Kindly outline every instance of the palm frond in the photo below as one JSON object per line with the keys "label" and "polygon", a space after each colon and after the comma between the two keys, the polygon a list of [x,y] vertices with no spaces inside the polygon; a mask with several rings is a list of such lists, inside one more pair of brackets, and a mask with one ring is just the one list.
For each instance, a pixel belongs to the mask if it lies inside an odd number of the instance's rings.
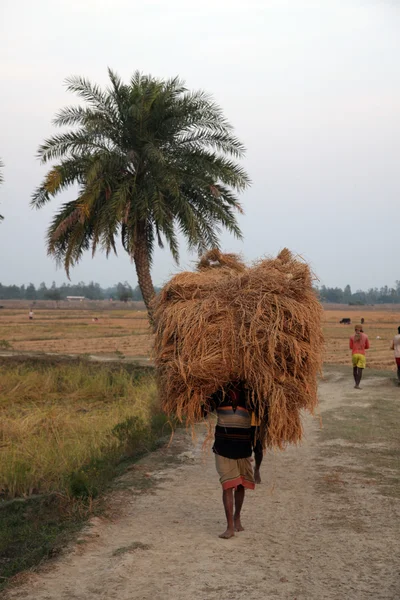
{"label": "palm frond", "polygon": [[67,90],[76,94],[94,108],[107,111],[109,107],[109,95],[98,86],[92,83],[86,78],[78,76],[72,76],[74,77],[67,78],[65,82],[67,87]]}

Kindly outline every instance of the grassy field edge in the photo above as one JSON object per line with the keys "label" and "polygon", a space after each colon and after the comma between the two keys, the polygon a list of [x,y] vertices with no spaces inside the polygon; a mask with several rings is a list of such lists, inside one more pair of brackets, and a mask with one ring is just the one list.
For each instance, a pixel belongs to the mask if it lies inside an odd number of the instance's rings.
{"label": "grassy field edge", "polygon": [[92,517],[102,515],[106,509],[105,496],[112,488],[117,479],[126,473],[143,458],[168,444],[170,436],[166,434],[163,426],[153,430],[153,438],[146,448],[139,449],[132,455],[119,460],[111,459],[101,461],[102,480],[97,482],[96,497],[86,494],[86,485],[82,483],[83,496],[76,497],[55,492],[36,495],[26,498],[16,498],[0,504],[0,537],[1,541],[0,560],[0,591],[4,590],[22,572],[34,569],[45,561],[58,555],[79,533]]}
{"label": "grassy field edge", "polygon": [[[104,511],[104,495],[113,487],[114,481],[140,459],[168,442],[173,424],[162,414],[156,392],[153,370],[139,365],[116,363],[104,365],[84,361],[53,358],[1,359],[0,404],[1,413],[0,440],[1,475],[0,488],[0,591],[19,573],[35,567],[44,560],[55,556],[86,522],[91,517]],[[33,468],[29,471],[18,470],[18,465],[30,463]],[[37,490],[28,480],[37,477]],[[65,455],[57,462],[62,451]],[[7,459],[11,465],[6,468]]]}

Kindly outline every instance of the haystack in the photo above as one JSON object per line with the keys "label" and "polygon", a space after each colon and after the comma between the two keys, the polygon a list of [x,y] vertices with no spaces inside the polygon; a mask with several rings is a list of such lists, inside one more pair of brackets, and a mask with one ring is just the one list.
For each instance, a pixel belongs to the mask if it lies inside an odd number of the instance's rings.
{"label": "haystack", "polygon": [[301,408],[313,411],[317,404],[317,375],[321,368],[323,341],[321,329],[322,309],[312,287],[313,277],[308,265],[285,249],[274,259],[263,259],[248,268],[236,255],[223,254],[216,250],[211,251],[202,258],[196,272],[184,272],[177,275],[165,286],[155,301],[154,314],[156,324],[155,361],[158,369],[160,390],[164,411],[191,425],[201,419],[203,407],[211,395],[232,381],[243,380],[248,388],[251,402],[263,421],[266,425],[266,446],[283,448],[289,443],[298,443],[302,437]]}

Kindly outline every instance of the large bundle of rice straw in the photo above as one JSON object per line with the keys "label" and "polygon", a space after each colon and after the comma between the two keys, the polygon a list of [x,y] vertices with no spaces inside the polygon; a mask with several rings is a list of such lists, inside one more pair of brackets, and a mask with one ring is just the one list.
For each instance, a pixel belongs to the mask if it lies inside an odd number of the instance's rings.
{"label": "large bundle of rice straw", "polygon": [[322,308],[312,287],[313,276],[308,265],[285,249],[274,259],[264,259],[248,268],[237,256],[212,250],[202,258],[196,272],[184,272],[177,275],[164,287],[154,303],[156,329],[155,356],[163,408],[167,414],[174,415],[191,425],[202,418],[202,407],[211,395],[232,381],[243,380],[248,388],[250,397],[263,422],[267,422],[265,444],[270,447],[284,448],[286,444],[299,442],[302,436],[301,409],[313,411],[317,404],[317,375],[321,368],[323,343],[321,328]]}

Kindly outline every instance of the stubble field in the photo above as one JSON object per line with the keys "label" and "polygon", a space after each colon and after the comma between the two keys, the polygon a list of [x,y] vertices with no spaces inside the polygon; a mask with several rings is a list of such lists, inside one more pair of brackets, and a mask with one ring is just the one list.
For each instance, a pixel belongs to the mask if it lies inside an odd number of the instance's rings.
{"label": "stubble field", "polygon": [[131,358],[144,358],[150,356],[152,339],[145,312],[131,309],[121,310],[94,309],[90,308],[56,309],[35,309],[33,321],[29,321],[27,309],[5,309],[0,310],[0,349],[28,353],[42,352],[60,354],[85,355],[94,355],[102,357],[116,357],[121,358],[121,354]]}
{"label": "stubble field", "polygon": [[[49,308],[36,308],[33,321],[28,321],[28,309],[10,308],[6,307],[0,311],[0,351],[12,351],[24,353],[33,353],[42,352],[59,354],[86,355],[107,358],[146,359],[151,358],[152,337],[145,312],[129,308],[118,310],[109,310],[96,303],[94,307],[63,309]],[[325,308],[324,319],[325,349],[322,349],[326,364],[349,364],[348,338],[353,332],[353,325],[363,317],[365,321],[364,330],[370,338],[371,348],[368,354],[367,367],[386,370],[394,368],[393,354],[390,350],[390,343],[400,323],[400,307],[345,307]],[[351,317],[352,326],[338,324],[343,317]]]}

